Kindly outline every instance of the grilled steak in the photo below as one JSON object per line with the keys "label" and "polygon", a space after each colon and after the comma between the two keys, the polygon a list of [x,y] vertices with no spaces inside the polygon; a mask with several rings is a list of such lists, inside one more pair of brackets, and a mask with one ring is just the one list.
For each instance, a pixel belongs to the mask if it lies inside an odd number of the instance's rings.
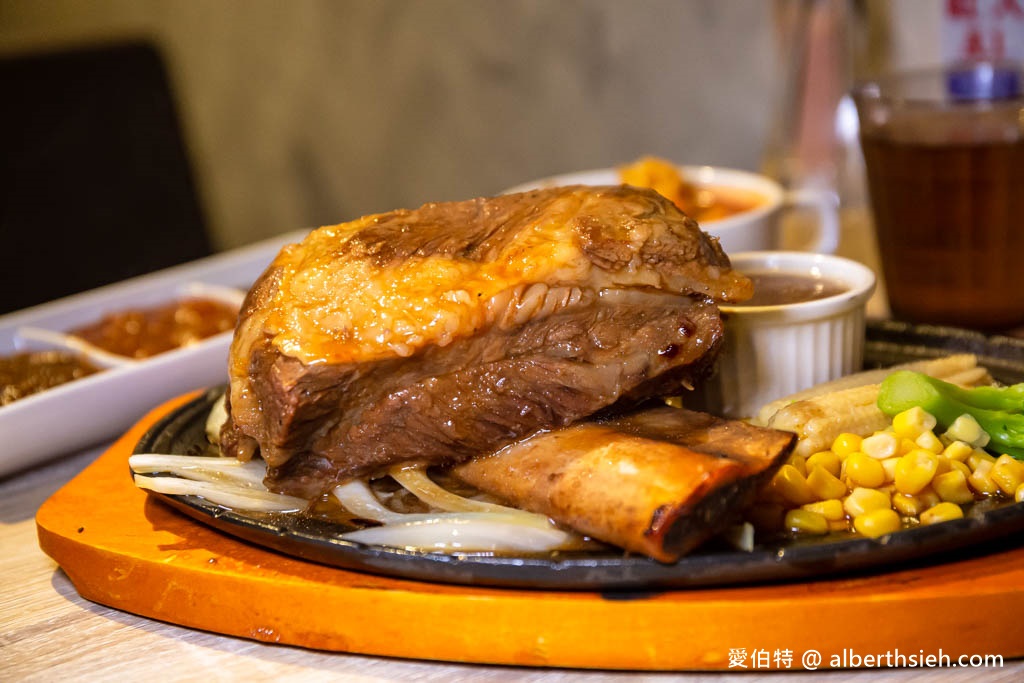
{"label": "grilled steak", "polygon": [[287,246],[249,292],[231,348],[229,418],[222,435],[222,448],[243,459],[259,451],[268,464],[269,488],[311,498],[340,482],[413,460],[447,465],[493,451],[534,432],[563,426],[598,412],[681,390],[709,370],[723,333],[716,302],[744,300],[752,293],[749,281],[733,271],[718,244],[670,203],[655,192],[626,187],[596,188],[571,187],[453,203],[429,204],[415,211],[396,211],[314,231],[300,244]]}

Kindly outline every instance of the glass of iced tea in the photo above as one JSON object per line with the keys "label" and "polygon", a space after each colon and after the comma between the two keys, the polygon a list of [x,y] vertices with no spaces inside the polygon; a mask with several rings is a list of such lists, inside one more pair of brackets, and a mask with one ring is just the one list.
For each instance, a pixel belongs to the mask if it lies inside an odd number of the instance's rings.
{"label": "glass of iced tea", "polygon": [[854,91],[873,213],[886,288],[893,316],[903,320],[944,324],[994,331],[1024,325],[1024,67],[1018,64],[972,63],[927,70],[893,74],[859,85]]}

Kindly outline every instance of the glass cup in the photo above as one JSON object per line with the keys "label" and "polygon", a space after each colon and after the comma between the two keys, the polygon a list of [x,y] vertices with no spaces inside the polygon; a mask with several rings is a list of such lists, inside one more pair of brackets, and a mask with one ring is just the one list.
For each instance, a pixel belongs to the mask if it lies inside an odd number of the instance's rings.
{"label": "glass cup", "polygon": [[859,85],[853,93],[859,115],[861,140],[885,284],[893,317],[909,321],[945,324],[991,331],[1006,330],[1024,323],[1024,67],[1008,64],[972,63],[941,68],[893,74]]}

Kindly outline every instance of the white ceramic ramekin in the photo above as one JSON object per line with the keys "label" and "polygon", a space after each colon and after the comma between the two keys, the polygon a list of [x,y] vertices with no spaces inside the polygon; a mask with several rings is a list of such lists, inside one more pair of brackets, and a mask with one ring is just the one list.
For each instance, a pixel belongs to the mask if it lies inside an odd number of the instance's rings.
{"label": "white ceramic ramekin", "polygon": [[846,290],[833,296],[795,304],[760,306],[722,306],[725,322],[726,336],[716,373],[702,389],[702,408],[728,417],[743,418],[754,416],[762,406],[770,401],[859,370],[863,360],[866,303],[876,285],[876,277],[871,269],[855,261],[840,257],[802,252],[763,251],[738,253],[730,256],[734,268],[744,273],[765,272],[795,273],[828,279],[843,285]]}

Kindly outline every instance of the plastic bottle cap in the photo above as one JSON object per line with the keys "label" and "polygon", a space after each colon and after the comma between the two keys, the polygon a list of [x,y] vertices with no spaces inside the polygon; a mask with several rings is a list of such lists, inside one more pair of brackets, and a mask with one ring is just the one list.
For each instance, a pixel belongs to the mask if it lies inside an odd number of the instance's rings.
{"label": "plastic bottle cap", "polygon": [[954,100],[985,100],[1008,99],[1020,96],[1021,92],[1020,75],[1016,69],[988,64],[977,64],[951,68],[947,73],[947,91]]}

